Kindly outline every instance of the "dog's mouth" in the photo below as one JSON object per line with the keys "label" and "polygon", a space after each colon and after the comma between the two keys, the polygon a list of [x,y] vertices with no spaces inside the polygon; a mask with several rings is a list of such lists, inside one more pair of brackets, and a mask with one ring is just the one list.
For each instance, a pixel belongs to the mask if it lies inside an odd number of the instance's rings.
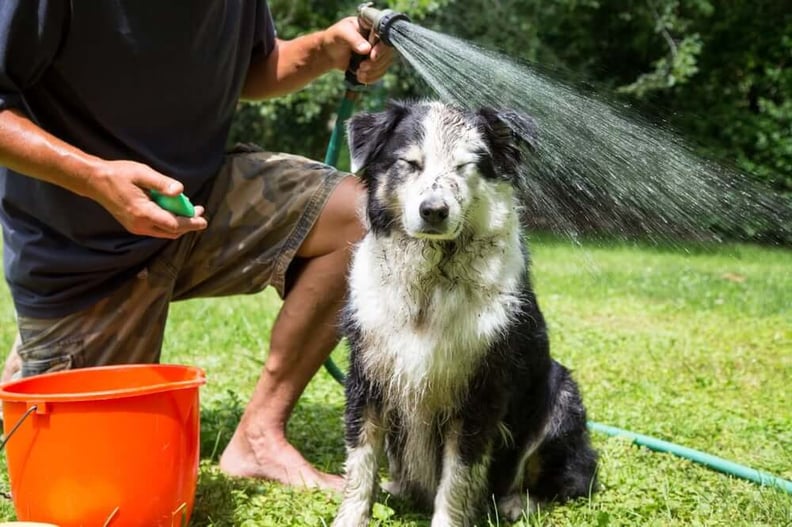
{"label": "dog's mouth", "polygon": [[412,230],[408,230],[408,234],[414,238],[428,240],[454,240],[459,236],[462,230],[462,224],[458,223],[452,226],[449,222],[445,222],[441,225],[433,224],[422,224],[418,229]]}
{"label": "dog's mouth", "polygon": [[435,229],[427,229],[413,233],[414,237],[419,239],[436,240],[447,240],[454,239],[456,236],[452,233],[447,232],[439,231]]}

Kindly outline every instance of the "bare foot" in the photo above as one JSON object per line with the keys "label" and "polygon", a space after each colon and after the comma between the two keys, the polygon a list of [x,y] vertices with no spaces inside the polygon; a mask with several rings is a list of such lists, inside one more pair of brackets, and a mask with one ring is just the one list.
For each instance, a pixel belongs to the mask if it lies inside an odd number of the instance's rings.
{"label": "bare foot", "polygon": [[339,491],[343,490],[343,480],[341,476],[324,473],[314,467],[283,437],[261,433],[243,433],[240,426],[235,432],[230,442],[221,456],[219,464],[222,471],[228,475],[238,477],[260,478],[298,487],[318,488]]}

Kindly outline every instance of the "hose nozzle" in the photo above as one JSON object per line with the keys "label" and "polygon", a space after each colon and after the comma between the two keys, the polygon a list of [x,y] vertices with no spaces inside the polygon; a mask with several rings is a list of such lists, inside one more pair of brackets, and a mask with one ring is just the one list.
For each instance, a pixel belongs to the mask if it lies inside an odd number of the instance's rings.
{"label": "hose nozzle", "polygon": [[393,46],[390,36],[390,31],[394,22],[400,20],[409,22],[410,18],[405,14],[388,9],[380,10],[373,7],[373,2],[367,2],[358,5],[358,19],[361,30],[368,33],[372,32],[382,40],[386,45]]}

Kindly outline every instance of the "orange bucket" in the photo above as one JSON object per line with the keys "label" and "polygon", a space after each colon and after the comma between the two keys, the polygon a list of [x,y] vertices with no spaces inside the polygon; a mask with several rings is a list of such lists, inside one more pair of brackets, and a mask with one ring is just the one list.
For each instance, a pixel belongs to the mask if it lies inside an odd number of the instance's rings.
{"label": "orange bucket", "polygon": [[206,382],[204,371],[196,367],[154,364],[93,367],[40,375],[10,382],[0,386],[8,468],[14,506],[19,520],[54,523],[60,527],[182,526],[187,524],[193,508],[199,461],[199,387]]}

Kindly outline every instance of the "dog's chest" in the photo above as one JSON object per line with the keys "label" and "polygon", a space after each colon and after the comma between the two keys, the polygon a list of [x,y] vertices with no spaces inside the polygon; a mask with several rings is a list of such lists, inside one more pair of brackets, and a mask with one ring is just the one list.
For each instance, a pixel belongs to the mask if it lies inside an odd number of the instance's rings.
{"label": "dog's chest", "polygon": [[429,250],[424,245],[367,237],[357,251],[350,278],[351,306],[362,341],[362,360],[366,373],[403,396],[413,394],[437,399],[439,405],[453,402],[493,343],[507,328],[520,301],[518,294],[525,266],[519,240],[504,240],[500,246],[470,247],[450,254]]}

